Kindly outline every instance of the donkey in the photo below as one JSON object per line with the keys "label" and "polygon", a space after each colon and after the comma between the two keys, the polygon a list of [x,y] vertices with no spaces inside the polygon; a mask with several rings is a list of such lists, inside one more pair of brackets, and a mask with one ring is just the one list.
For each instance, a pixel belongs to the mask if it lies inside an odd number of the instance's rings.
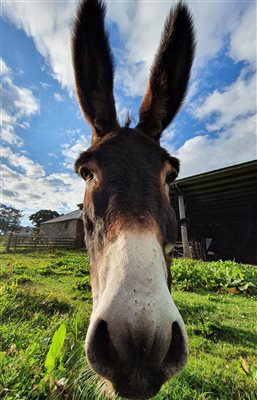
{"label": "donkey", "polygon": [[184,367],[188,354],[188,340],[182,318],[172,299],[170,291],[171,282],[170,259],[176,238],[176,215],[170,204],[169,185],[179,173],[179,161],[159,145],[161,134],[175,116],[185,96],[194,54],[195,43],[192,18],[186,6],[182,2],[171,10],[167,18],[158,51],[150,73],[149,83],[139,110],[139,122],[134,129],[120,126],[116,114],[113,87],[114,70],[113,59],[104,23],[105,5],[101,0],[85,0],[80,3],[74,23],[72,41],[72,53],[77,95],[81,109],[92,130],[92,143],[90,148],[81,153],[75,164],[75,171],[87,182],[83,210],[84,215],[85,239],[90,259],[93,308],[85,344],[87,358],[90,366],[95,372],[110,382],[116,394],[131,399],[145,399],[154,396],[165,382]]}

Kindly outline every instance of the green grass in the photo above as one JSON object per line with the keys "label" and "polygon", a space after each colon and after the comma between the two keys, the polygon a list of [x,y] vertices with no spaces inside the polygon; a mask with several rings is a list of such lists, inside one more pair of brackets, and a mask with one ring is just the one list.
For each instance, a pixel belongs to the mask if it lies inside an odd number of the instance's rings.
{"label": "green grass", "polygon": [[[88,370],[84,355],[83,344],[91,311],[91,296],[89,286],[88,261],[84,253],[68,251],[15,254],[1,254],[0,275],[0,398],[9,400],[56,399],[93,400],[99,397],[94,390],[102,385],[98,378]],[[256,398],[257,385],[256,318],[256,294],[257,269],[231,262],[205,263],[187,260],[176,260],[173,268],[173,296],[186,324],[190,342],[190,356],[187,366],[180,375],[165,385],[154,400],[200,400],[215,399],[252,400]]]}

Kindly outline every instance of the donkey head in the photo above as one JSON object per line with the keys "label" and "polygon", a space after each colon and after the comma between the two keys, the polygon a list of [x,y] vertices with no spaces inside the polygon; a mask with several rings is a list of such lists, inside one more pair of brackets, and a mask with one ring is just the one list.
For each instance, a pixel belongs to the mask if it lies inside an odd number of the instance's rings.
{"label": "donkey head", "polygon": [[86,182],[86,191],[84,203],[84,219],[86,243],[90,257],[93,300],[93,310],[86,340],[87,358],[92,369],[112,383],[116,394],[133,399],[144,399],[155,395],[165,381],[181,370],[186,361],[188,352],[187,336],[182,318],[173,301],[169,290],[171,282],[169,263],[176,236],[176,218],[169,199],[169,184],[179,173],[179,162],[160,146],[159,141],[162,133],[176,114],[183,100],[188,83],[194,50],[194,37],[191,17],[185,5],[180,3],[170,13],[167,19],[159,48],[150,75],[148,86],[139,111],[140,118],[136,128],[120,127],[117,119],[113,94],[113,68],[112,55],[104,25],[105,7],[101,0],[85,0],[80,4],[74,26],[72,48],[77,95],[82,111],[92,130],[92,146],[80,155],[75,165],[76,171]]}

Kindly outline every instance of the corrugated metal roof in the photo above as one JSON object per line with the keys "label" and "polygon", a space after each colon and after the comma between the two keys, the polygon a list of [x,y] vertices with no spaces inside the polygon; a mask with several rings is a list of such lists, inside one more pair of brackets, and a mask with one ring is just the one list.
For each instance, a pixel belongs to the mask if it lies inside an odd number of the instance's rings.
{"label": "corrugated metal roof", "polygon": [[82,220],[82,214],[83,216],[82,210],[78,209],[79,210],[76,210],[67,214],[63,215],[47,221],[44,222],[40,225],[45,224],[54,223],[66,221],[71,220]]}
{"label": "corrugated metal roof", "polygon": [[177,180],[172,186],[171,197],[171,202],[178,215],[178,193],[183,194],[188,210],[187,214],[191,216],[193,215],[204,216],[209,218],[224,214],[226,216],[230,214],[236,218],[244,208],[250,208],[252,215],[257,215],[257,160],[252,161],[232,166]]}

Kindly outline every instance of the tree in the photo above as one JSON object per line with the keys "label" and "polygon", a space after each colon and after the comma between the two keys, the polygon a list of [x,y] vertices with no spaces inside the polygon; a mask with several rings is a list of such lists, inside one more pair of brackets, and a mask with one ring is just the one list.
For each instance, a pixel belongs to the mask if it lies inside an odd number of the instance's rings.
{"label": "tree", "polygon": [[39,228],[41,223],[57,217],[61,215],[58,212],[50,210],[41,210],[29,216],[29,220],[31,220],[34,225]]}
{"label": "tree", "polygon": [[12,231],[17,229],[20,228],[20,220],[23,216],[21,211],[14,208],[10,206],[0,203],[0,231],[5,234],[8,231]]}

